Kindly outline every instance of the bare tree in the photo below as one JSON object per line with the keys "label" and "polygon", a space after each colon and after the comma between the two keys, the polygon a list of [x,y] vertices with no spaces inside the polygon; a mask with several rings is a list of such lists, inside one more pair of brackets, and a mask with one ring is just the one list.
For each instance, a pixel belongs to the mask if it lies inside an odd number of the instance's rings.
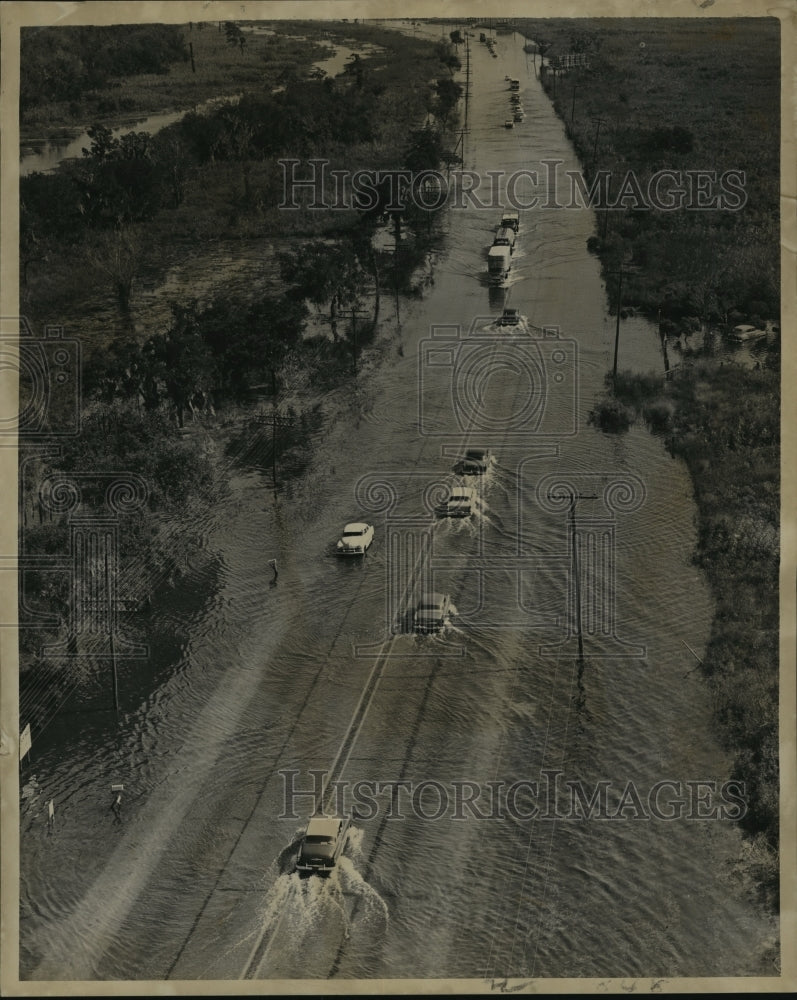
{"label": "bare tree", "polygon": [[115,230],[98,234],[93,244],[87,251],[88,264],[111,284],[121,313],[125,314],[129,313],[133,286],[138,267],[141,250],[140,241],[132,229],[119,228]]}

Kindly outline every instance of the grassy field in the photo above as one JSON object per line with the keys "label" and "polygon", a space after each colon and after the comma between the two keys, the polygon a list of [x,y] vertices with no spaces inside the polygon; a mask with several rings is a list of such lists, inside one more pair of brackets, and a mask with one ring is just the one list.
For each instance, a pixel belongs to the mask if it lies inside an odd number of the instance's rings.
{"label": "grassy field", "polygon": [[[575,47],[587,55],[590,66],[545,79],[546,87],[590,178],[599,170],[610,170],[616,189],[628,169],[634,171],[644,189],[651,174],[659,170],[744,171],[747,202],[741,211],[613,211],[599,221],[602,259],[611,270],[622,260],[635,265],[625,284],[624,299],[655,317],[659,310],[677,320],[690,316],[715,323],[740,315],[743,319],[776,320],[779,315],[779,97],[780,75],[779,22],[774,18],[705,20],[644,18],[619,20],[605,19],[521,21],[528,36],[544,42],[547,60],[569,53]],[[665,133],[676,128],[681,130],[679,143]]]}

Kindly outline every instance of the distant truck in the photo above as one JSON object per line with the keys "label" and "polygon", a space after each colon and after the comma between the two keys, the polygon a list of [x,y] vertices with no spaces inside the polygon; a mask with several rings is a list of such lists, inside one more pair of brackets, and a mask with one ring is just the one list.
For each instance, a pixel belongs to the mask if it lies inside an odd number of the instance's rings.
{"label": "distant truck", "polygon": [[508,246],[513,254],[516,238],[515,230],[510,227],[499,227],[497,231],[493,242],[493,246]]}
{"label": "distant truck", "polygon": [[499,246],[493,245],[488,252],[488,274],[491,282],[501,282],[506,278],[511,268],[511,250],[507,245]]}
{"label": "distant truck", "polygon": [[519,230],[519,212],[511,210],[505,210],[502,215],[500,225],[501,228],[511,228],[516,234]]}
{"label": "distant truck", "polygon": [[510,78],[510,90],[515,91],[520,91],[520,83],[519,79]]}

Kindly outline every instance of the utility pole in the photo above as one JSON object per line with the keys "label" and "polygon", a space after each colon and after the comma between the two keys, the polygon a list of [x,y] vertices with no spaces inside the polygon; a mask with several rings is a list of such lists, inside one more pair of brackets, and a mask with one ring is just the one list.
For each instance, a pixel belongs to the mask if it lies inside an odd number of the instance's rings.
{"label": "utility pole", "polygon": [[105,592],[107,604],[107,615],[109,635],[109,646],[112,664],[112,678],[114,710],[119,712],[119,699],[117,666],[114,640],[115,618],[115,608],[111,608],[110,569],[108,559],[108,554],[106,549],[105,556]]}
{"label": "utility pole", "polygon": [[669,377],[670,369],[666,337],[662,330],[661,323],[661,308],[658,311],[658,329],[662,347],[664,365],[665,375],[665,382]]}
{"label": "utility pole", "polygon": [[600,130],[602,125],[606,124],[604,119],[597,117],[591,120],[597,124],[592,156],[592,168],[594,173],[596,167],[596,161],[598,141]]}
{"label": "utility pole", "polygon": [[619,272],[618,299],[617,304],[616,327],[613,370],[613,383],[616,383],[618,359],[619,336],[620,326],[620,316],[622,296],[622,289],[623,269],[621,264]]}
{"label": "utility pole", "polygon": [[272,367],[271,371],[272,381],[272,481],[273,487],[276,491],[277,485],[276,462],[276,435],[277,413],[277,397],[276,370]]}
{"label": "utility pole", "polygon": [[394,262],[393,272],[394,280],[395,310],[397,326],[400,328],[401,323],[400,316],[400,303],[399,286],[398,263],[399,243],[397,239],[395,245],[392,251]]}
{"label": "utility pole", "polygon": [[572,553],[572,569],[574,576],[578,651],[578,663],[583,665],[583,645],[582,622],[581,595],[580,566],[579,567],[575,510],[576,504],[576,496],[571,494],[570,517],[571,545]]}
{"label": "utility pole", "polygon": [[571,129],[572,129],[574,122],[575,99],[576,95],[576,85],[574,80],[573,87],[571,109]]}
{"label": "utility pole", "polygon": [[[355,378],[357,375],[357,336],[356,319],[357,313],[361,311],[353,307],[349,312],[351,316],[352,324],[352,339],[353,361],[353,371]],[[346,315],[345,311],[341,311],[342,315]]]}
{"label": "utility pole", "polygon": [[[597,499],[597,494],[582,494],[568,491],[566,495],[570,497],[569,521],[571,552],[571,570],[573,575],[578,656],[579,667],[583,668],[584,657],[583,644],[581,591],[580,566],[578,555],[576,515],[576,504],[579,499]],[[549,494],[552,498],[561,499],[562,494]]]}
{"label": "utility pole", "polygon": [[[468,114],[469,104],[470,82],[470,53],[469,38],[466,34],[466,70],[465,93],[465,103],[464,130],[467,131],[468,127]],[[464,134],[463,136],[463,162],[464,160]]]}
{"label": "utility pole", "polygon": [[[271,417],[272,441],[272,459],[271,463],[272,471],[272,485],[274,490],[278,489],[277,474],[277,431],[288,428],[293,424],[289,417],[280,416],[277,411],[277,395],[276,368],[271,368],[272,388],[272,413]],[[260,422],[266,423],[269,419],[264,413],[258,418]]]}
{"label": "utility pole", "polygon": [[[459,136],[454,148],[453,152],[455,155],[461,146],[462,148],[462,153],[461,158],[464,164],[465,152],[465,135],[469,134],[469,130],[465,127],[462,129],[454,131],[451,134]],[[450,182],[450,169],[451,161],[447,159],[446,164],[447,171],[446,178],[447,184]]]}

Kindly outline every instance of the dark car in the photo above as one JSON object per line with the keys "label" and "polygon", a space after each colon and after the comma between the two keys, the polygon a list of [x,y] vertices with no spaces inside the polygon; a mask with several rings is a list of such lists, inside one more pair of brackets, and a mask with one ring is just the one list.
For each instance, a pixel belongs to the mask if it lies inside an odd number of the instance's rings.
{"label": "dark car", "polygon": [[520,324],[520,316],[519,309],[511,307],[504,308],[502,316],[497,321],[499,326],[515,326]]}
{"label": "dark car", "polygon": [[296,867],[299,872],[310,874],[329,874],[335,867],[347,841],[350,818],[315,816],[309,822],[302,840]]}
{"label": "dark car", "polygon": [[447,617],[451,609],[450,595],[437,593],[425,593],[417,604],[414,614],[414,628],[416,632],[424,633],[437,632],[443,628]]}
{"label": "dark car", "polygon": [[487,472],[491,461],[491,454],[489,450],[485,448],[469,448],[465,453],[463,457],[459,459],[453,470],[460,475],[482,475]]}

